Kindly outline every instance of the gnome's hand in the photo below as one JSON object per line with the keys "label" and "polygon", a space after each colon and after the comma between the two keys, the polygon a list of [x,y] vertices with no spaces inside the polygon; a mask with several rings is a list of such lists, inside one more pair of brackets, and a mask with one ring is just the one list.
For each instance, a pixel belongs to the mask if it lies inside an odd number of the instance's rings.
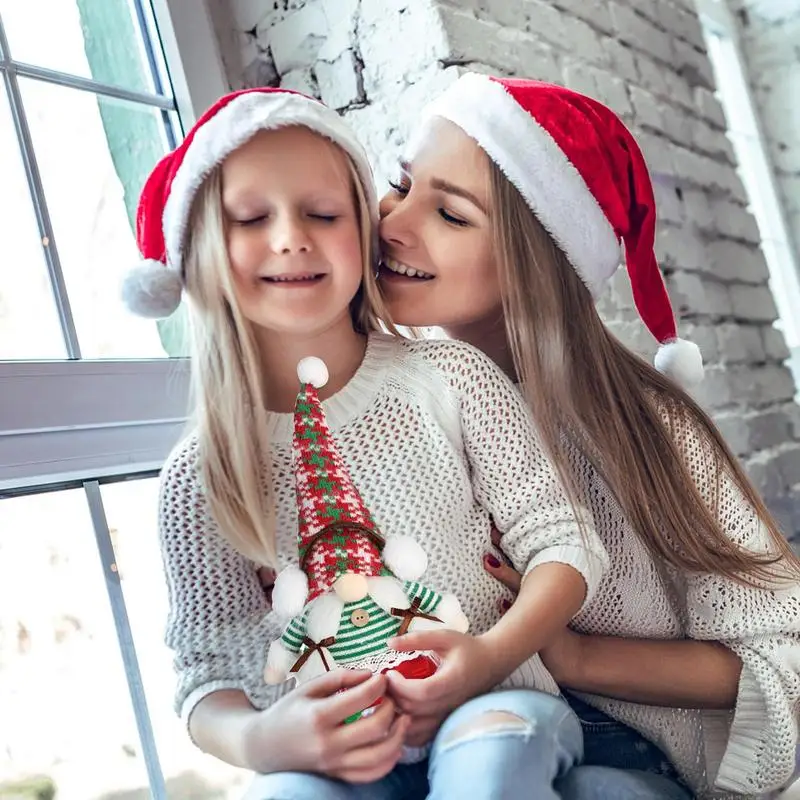
{"label": "gnome's hand", "polygon": [[279,639],[270,644],[266,665],[264,671],[264,679],[267,684],[275,685],[285,682],[289,677],[291,668],[297,659],[297,655],[290,652]]}
{"label": "gnome's hand", "polygon": [[[456,596],[452,594],[446,594],[441,599],[435,610],[434,615],[441,620],[441,627],[464,633],[469,629],[469,622],[461,607],[460,603]],[[412,625],[412,630],[417,629],[421,630],[427,627]]]}

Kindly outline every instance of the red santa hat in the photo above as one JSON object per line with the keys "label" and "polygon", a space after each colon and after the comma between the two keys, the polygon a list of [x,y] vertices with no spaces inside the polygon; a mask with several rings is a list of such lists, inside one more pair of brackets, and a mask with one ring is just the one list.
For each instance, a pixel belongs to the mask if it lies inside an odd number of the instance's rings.
{"label": "red santa hat", "polygon": [[282,571],[276,580],[272,595],[273,608],[281,616],[289,617],[299,614],[307,603],[334,589],[344,603],[359,600],[368,593],[368,578],[392,575],[403,580],[417,580],[427,568],[427,558],[419,544],[406,536],[395,536],[384,539],[350,476],[331,434],[318,392],[328,381],[326,365],[319,358],[310,357],[302,360],[297,367],[300,386],[294,413],[293,460],[298,512],[298,544],[299,564]]}
{"label": "red santa hat", "polygon": [[371,170],[367,156],[351,129],[337,113],[320,102],[293,91],[273,88],[255,88],[231,93],[222,97],[200,117],[180,145],[157,164],[146,181],[140,197],[137,215],[137,242],[143,261],[125,277],[122,289],[123,302],[133,313],[150,318],[165,318],[176,310],[180,302],[183,284],[183,252],[188,217],[194,198],[207,175],[229,155],[259,132],[291,126],[303,126],[329,139],[343,149],[353,161],[363,186],[373,218],[377,222],[377,199]]}
{"label": "red santa hat", "polygon": [[476,141],[518,190],[567,257],[594,297],[598,298],[623,258],[622,243],[636,307],[643,321],[661,346],[654,361],[657,369],[685,387],[701,381],[704,371],[698,346],[678,338],[675,319],[654,252],[656,209],[651,180],[642,154],[632,134],[612,111],[597,101],[569,89],[535,80],[495,78],[468,72],[428,106],[423,116],[448,119]]}

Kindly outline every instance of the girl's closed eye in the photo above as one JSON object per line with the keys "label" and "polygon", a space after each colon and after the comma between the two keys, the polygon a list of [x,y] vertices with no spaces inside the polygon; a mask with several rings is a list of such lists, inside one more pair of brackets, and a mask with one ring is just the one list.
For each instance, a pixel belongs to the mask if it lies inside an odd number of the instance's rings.
{"label": "girl's closed eye", "polygon": [[329,214],[313,212],[309,212],[308,216],[312,219],[323,222],[332,223],[340,218],[340,214]]}
{"label": "girl's closed eye", "polygon": [[261,224],[267,220],[268,216],[264,214],[251,215],[253,216],[246,215],[238,218],[234,216],[230,219],[235,225],[243,227],[254,227]]}

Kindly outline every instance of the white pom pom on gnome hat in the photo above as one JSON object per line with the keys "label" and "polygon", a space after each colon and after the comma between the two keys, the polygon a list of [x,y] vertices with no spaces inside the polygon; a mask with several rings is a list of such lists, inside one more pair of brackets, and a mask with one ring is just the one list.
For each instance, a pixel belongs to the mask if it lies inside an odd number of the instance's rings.
{"label": "white pom pom on gnome hat", "polygon": [[677,338],[664,344],[658,349],[653,363],[657,370],[674,381],[683,388],[690,388],[700,383],[704,376],[704,369],[702,355],[697,345],[684,339]]}
{"label": "white pom pom on gnome hat", "polygon": [[386,538],[382,554],[383,561],[390,571],[400,579],[406,581],[416,580],[422,576],[427,568],[428,559],[426,553],[419,543],[407,536],[390,536]]}
{"label": "white pom pom on gnome hat", "polygon": [[306,574],[296,565],[289,565],[277,577],[273,588],[272,599],[272,608],[278,616],[287,619],[299,615],[304,609],[307,599],[309,586]]}
{"label": "white pom pom on gnome hat", "polygon": [[121,288],[122,300],[127,309],[139,316],[150,319],[159,319],[169,317],[180,305],[182,290],[182,283],[179,275],[173,270],[165,268],[164,264],[154,259],[145,259],[124,276]]}
{"label": "white pom pom on gnome hat", "polygon": [[323,360],[317,357],[311,356],[301,359],[297,366],[297,373],[299,381],[303,384],[310,384],[316,388],[319,389],[325,386],[329,379],[329,372]]}

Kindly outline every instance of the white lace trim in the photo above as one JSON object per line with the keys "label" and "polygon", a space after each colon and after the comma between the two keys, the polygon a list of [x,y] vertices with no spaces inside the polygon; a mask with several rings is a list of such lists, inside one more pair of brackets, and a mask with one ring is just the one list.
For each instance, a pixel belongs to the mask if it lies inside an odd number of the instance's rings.
{"label": "white lace trim", "polygon": [[372,655],[354,662],[349,662],[345,665],[347,669],[358,670],[368,670],[372,672],[379,672],[382,670],[393,669],[401,664],[414,659],[422,655],[427,656],[438,664],[439,660],[438,656],[433,652],[429,651],[422,651],[402,652],[391,650],[387,650]]}

